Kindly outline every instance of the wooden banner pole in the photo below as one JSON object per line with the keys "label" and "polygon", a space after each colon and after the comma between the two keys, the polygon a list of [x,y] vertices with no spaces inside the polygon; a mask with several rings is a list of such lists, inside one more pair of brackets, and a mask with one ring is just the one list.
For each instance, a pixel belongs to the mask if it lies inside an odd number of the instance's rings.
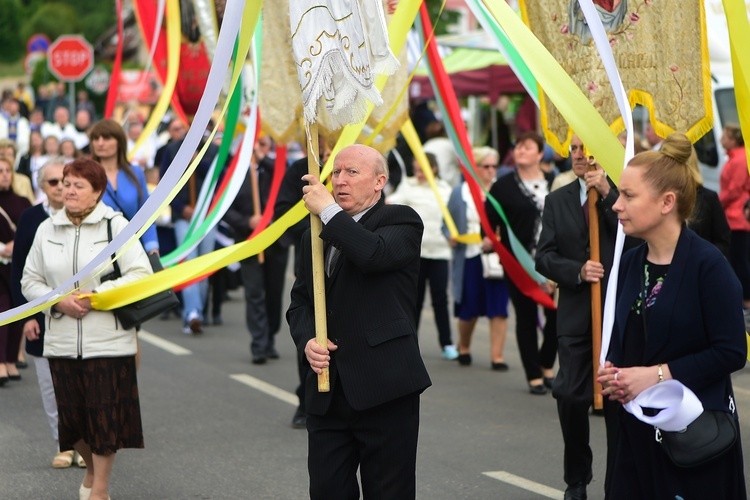
{"label": "wooden banner pole", "polygon": [[[599,367],[599,358],[601,350],[602,328],[602,312],[601,281],[591,284],[591,307],[592,329],[592,339],[593,383],[594,409],[599,410],[603,409],[602,386],[596,380]],[[588,192],[590,259],[596,262],[601,262],[600,253],[599,218],[596,205],[599,195],[595,188],[591,188]],[[590,164],[589,171],[596,170],[595,164]]]}
{"label": "wooden banner pole", "polygon": [[[310,214],[313,282],[314,302],[314,309],[316,341],[321,347],[327,347],[327,330],[324,261],[324,247],[320,235],[322,228],[322,222],[319,216]],[[308,173],[316,177],[320,176],[318,132],[318,124],[313,124],[308,127]],[[326,366],[318,377],[318,392],[330,392],[329,370]]]}

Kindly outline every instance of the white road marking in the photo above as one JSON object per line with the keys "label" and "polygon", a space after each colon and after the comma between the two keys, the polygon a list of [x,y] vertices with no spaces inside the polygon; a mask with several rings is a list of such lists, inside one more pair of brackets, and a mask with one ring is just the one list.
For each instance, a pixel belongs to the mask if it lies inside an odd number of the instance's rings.
{"label": "white road marking", "polygon": [[483,474],[492,478],[540,495],[547,498],[556,499],[562,498],[564,496],[564,492],[524,478],[505,471],[492,471],[488,472],[483,472]]}
{"label": "white road marking", "polygon": [[154,335],[143,330],[138,333],[138,338],[145,342],[164,350],[174,355],[180,356],[191,355],[191,351],[183,347]]}
{"label": "white road marking", "polygon": [[296,407],[299,401],[297,395],[279,388],[259,379],[246,374],[235,374],[229,377],[239,382],[269,395],[273,397]]}

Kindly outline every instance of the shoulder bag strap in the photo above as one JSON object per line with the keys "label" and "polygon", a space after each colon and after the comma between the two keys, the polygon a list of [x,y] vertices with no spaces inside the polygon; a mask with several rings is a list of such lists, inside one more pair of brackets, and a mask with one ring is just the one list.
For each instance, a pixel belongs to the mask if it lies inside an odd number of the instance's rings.
{"label": "shoulder bag strap", "polygon": [[[115,255],[114,252],[111,256],[114,270],[118,277],[122,276],[120,268],[118,263],[115,259]],[[107,229],[108,243],[112,241],[111,219],[107,217]]]}
{"label": "shoulder bag strap", "polygon": [[1,207],[0,208],[0,215],[1,215],[6,219],[10,226],[14,234],[16,232],[17,228],[5,210]]}

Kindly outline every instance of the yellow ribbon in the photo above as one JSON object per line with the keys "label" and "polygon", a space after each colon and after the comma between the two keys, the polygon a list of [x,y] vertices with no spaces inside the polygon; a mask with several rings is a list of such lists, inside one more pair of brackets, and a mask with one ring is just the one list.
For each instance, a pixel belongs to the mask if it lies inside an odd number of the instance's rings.
{"label": "yellow ribbon", "polygon": [[736,101],[740,125],[746,139],[746,151],[748,166],[750,170],[750,149],[747,145],[747,137],[750,137],[750,62],[746,52],[750,46],[750,23],[748,19],[748,12],[742,0],[722,0],[727,21],[730,44]]}
{"label": "yellow ribbon", "polygon": [[132,161],[135,152],[139,150],[147,139],[153,134],[167,111],[175,88],[180,62],[180,52],[181,30],[179,0],[167,0],[166,7],[167,74],[163,90],[140,136],[135,143],[133,148],[128,154],[128,159]]}
{"label": "yellow ribbon", "polygon": [[[201,256],[132,283],[107,291],[90,295],[93,308],[100,310],[110,310],[142,299],[164,290],[194,279],[238,261],[258,254],[279,238],[287,229],[301,220],[308,212],[301,201],[253,239]],[[406,36],[417,14],[421,0],[402,0],[388,26],[390,44],[394,53],[399,53],[406,40]],[[321,173],[321,178],[325,179],[331,174],[333,167],[333,160],[338,152],[346,146],[354,143],[364,127],[366,119],[362,123],[345,127]],[[381,75],[376,80],[376,87],[381,91],[387,80],[387,76]],[[252,34],[253,30],[243,27],[243,32]],[[367,116],[374,107],[370,102]],[[197,162],[190,165],[193,171]],[[182,180],[177,190],[184,184]],[[257,2],[247,2],[252,5]]]}
{"label": "yellow ribbon", "polygon": [[[750,63],[747,56],[741,53],[750,46],[750,22],[748,22],[748,13],[741,0],[722,0],[726,17],[730,42],[736,101],[741,129],[749,136],[750,128]],[[746,331],[747,351],[747,359],[750,360],[750,335]],[[746,147],[746,153],[748,166],[750,170],[750,148]]]}
{"label": "yellow ribbon", "polygon": [[460,235],[453,219],[448,209],[438,191],[434,176],[431,168],[415,129],[412,121],[410,119],[401,127],[401,132],[415,156],[435,196],[443,216],[444,221],[447,229],[452,238],[461,243],[468,244],[473,244],[482,243],[481,234],[475,233]]}

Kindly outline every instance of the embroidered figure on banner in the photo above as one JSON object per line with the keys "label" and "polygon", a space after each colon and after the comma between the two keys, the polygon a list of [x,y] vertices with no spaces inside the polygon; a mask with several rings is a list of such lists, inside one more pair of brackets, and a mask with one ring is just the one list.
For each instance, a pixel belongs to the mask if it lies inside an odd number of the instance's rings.
{"label": "embroidered figure on banner", "polygon": [[[635,28],[641,17],[641,9],[649,7],[653,0],[646,0],[639,2],[630,2],[626,0],[592,0],[609,38],[611,46],[617,43],[618,37],[623,36],[628,40],[633,39]],[[569,45],[571,50],[574,42],[588,45],[593,39],[587,22],[579,4],[578,0],[571,0],[568,9],[568,24],[561,25],[560,32],[565,36],[574,35]],[[629,11],[629,6],[634,7],[633,11]]]}

